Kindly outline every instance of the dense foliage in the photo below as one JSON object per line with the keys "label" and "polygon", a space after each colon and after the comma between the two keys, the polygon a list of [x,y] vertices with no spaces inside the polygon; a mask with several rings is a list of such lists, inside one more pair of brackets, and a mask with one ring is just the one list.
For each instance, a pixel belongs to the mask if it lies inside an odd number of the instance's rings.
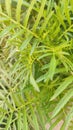
{"label": "dense foliage", "polygon": [[54,128],[62,119],[64,122],[62,126],[61,130],[69,129],[67,130],[72,130],[73,128],[73,70],[73,0],[0,0],[0,7],[0,128],[4,130],[46,130],[45,124],[47,123],[51,124],[49,130],[54,130]]}

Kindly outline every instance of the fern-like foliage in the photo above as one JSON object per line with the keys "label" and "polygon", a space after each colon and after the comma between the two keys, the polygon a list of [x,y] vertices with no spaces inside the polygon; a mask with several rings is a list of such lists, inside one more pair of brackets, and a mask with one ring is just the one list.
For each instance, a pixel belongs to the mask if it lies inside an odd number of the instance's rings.
{"label": "fern-like foliage", "polygon": [[49,130],[54,130],[54,128],[61,120],[64,122],[61,128],[61,130],[69,129],[72,130],[73,128],[73,70],[73,0],[16,0],[1,0],[0,3],[0,128],[4,130],[46,130],[46,123],[49,123],[50,127]]}

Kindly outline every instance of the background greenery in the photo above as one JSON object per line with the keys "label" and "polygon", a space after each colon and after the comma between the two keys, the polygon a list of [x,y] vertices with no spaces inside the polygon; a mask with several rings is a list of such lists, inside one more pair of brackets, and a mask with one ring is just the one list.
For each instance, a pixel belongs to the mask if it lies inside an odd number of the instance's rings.
{"label": "background greenery", "polygon": [[73,128],[73,70],[73,0],[4,0],[0,0],[1,5],[0,6],[0,128],[4,130],[46,130],[45,124],[47,123],[51,124],[49,130],[53,130],[56,125],[62,120],[65,120],[60,130],[66,130],[64,129],[72,130]]}

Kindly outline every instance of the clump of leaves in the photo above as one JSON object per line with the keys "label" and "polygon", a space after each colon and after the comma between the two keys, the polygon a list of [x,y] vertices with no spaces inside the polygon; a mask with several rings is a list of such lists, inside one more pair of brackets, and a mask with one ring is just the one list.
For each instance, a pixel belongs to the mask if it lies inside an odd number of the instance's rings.
{"label": "clump of leaves", "polygon": [[57,0],[59,1],[53,0],[2,0],[0,7],[0,65],[0,128],[4,130],[46,130],[45,124],[47,123],[51,124],[49,130],[53,130],[56,125],[62,120],[64,122],[61,128],[61,130],[69,129],[72,130],[73,126],[73,68],[73,0]]}

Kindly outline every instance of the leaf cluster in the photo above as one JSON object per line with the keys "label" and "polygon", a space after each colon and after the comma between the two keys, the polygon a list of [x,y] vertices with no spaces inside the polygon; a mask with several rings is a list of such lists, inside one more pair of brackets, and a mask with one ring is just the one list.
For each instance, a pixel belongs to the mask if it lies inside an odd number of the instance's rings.
{"label": "leaf cluster", "polygon": [[49,123],[50,127],[49,130],[53,130],[56,125],[63,119],[63,124],[60,130],[66,130],[64,129],[72,130],[73,126],[73,87],[73,0],[2,0],[0,3],[0,61],[0,128],[4,130],[46,130],[46,123]]}

